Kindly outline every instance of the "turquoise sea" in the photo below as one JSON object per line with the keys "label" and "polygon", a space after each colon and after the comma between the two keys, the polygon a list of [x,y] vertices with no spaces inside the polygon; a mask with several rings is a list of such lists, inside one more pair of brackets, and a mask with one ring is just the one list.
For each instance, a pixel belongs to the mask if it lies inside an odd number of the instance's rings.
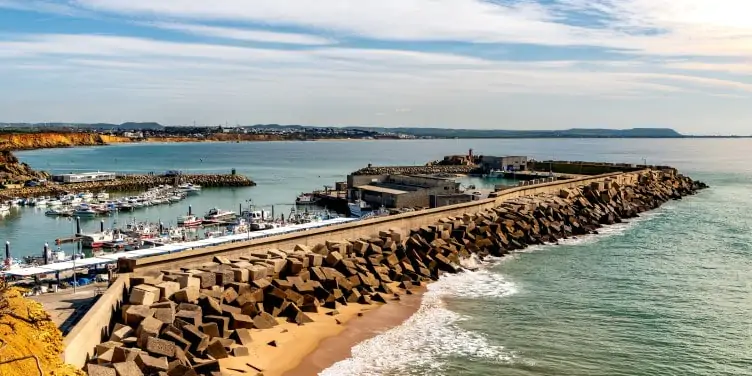
{"label": "turquoise sea", "polygon": [[[258,182],[258,187],[230,190],[208,190],[190,204],[199,212],[213,206],[232,207],[249,198],[259,205],[290,203],[298,193],[322,187],[367,164],[384,165],[421,163],[450,154],[462,154],[472,147],[477,155],[527,155],[539,159],[562,159],[667,164],[711,185],[710,189],[692,197],[670,203],[631,222],[604,229],[601,235],[566,241],[562,245],[536,247],[490,263],[481,271],[449,276],[430,285],[419,311],[402,325],[357,345],[351,357],[322,372],[326,375],[513,375],[518,376],[569,375],[752,375],[752,165],[748,156],[752,139],[619,140],[572,139],[566,140],[450,140],[180,144],[149,144],[18,152],[19,158],[36,168],[55,171],[108,170],[140,172],[176,169],[217,173],[235,168]],[[9,240],[21,254],[41,249],[43,243],[70,231],[70,222],[47,218],[30,208],[0,219],[0,240]],[[168,207],[138,212],[139,217],[173,218],[186,208]]]}

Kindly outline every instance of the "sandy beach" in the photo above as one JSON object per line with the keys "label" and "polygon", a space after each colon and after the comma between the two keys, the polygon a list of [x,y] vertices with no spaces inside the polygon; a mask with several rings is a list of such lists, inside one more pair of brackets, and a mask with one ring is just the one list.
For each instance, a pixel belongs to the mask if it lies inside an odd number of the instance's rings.
{"label": "sandy beach", "polygon": [[[232,357],[220,360],[222,371],[231,374],[253,374],[262,373],[266,376],[300,376],[315,375],[336,362],[348,358],[353,346],[386,330],[399,325],[412,315],[420,307],[421,296],[426,287],[414,290],[412,295],[407,295],[400,291],[400,300],[391,300],[386,304],[365,305],[352,303],[338,308],[336,315],[329,315],[332,309],[320,308],[318,313],[308,314],[314,322],[300,325],[278,319],[279,325],[271,329],[251,331],[253,343],[249,348],[249,355],[242,357]],[[270,341],[275,341],[276,346],[269,345]]]}

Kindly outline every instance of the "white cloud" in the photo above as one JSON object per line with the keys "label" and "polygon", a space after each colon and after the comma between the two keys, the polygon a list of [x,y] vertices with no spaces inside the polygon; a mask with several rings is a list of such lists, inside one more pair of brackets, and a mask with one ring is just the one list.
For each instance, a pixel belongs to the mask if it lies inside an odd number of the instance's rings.
{"label": "white cloud", "polygon": [[223,27],[167,22],[146,23],[146,25],[169,30],[178,31],[191,34],[229,39],[258,42],[287,44],[308,45],[328,45],[335,44],[336,41],[329,39],[307,34],[274,32],[268,31]]}
{"label": "white cloud", "polygon": [[[147,16],[210,20],[229,20],[298,27],[331,31],[345,35],[387,40],[459,41],[483,43],[526,43],[551,46],[593,46],[629,50],[646,54],[663,55],[752,56],[752,26],[746,16],[752,9],[752,3],[745,0],[559,0],[547,6],[531,1],[497,3],[477,0],[392,0],[370,1],[332,0],[256,0],[251,3],[243,0],[184,0],[162,1],[140,0],[76,0],[77,4],[91,10]],[[581,22],[576,26],[567,23],[573,11],[581,15],[600,16],[603,23],[590,25]]]}

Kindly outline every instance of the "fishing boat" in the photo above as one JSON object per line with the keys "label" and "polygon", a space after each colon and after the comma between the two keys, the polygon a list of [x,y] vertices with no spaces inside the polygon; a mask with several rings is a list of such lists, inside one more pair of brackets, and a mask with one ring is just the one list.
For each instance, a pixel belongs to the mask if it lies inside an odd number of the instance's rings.
{"label": "fishing boat", "polygon": [[203,220],[193,215],[184,215],[177,218],[177,222],[178,226],[189,227],[193,227],[200,226],[203,222]]}
{"label": "fishing boat", "polygon": [[106,192],[100,192],[94,197],[98,200],[101,201],[105,201],[109,199],[109,194]]}
{"label": "fishing boat", "polygon": [[78,217],[96,217],[99,213],[99,212],[95,210],[87,204],[80,204],[75,210],[73,214]]}
{"label": "fishing boat", "polygon": [[47,205],[47,199],[43,197],[42,197],[35,199],[32,204],[33,206],[42,207]]}
{"label": "fishing boat", "polygon": [[363,216],[367,213],[373,210],[369,204],[362,200],[357,200],[353,202],[348,202],[348,208],[350,212],[351,217],[359,218]]}
{"label": "fishing boat", "polygon": [[234,212],[224,210],[216,208],[212,208],[204,217],[205,220],[214,221],[221,221],[234,219],[238,215]]}
{"label": "fishing boat", "polygon": [[94,195],[90,192],[85,192],[81,193],[77,196],[79,197],[84,201],[89,201],[93,199],[94,197]]}
{"label": "fishing boat", "polygon": [[88,234],[80,234],[82,246],[86,248],[99,248],[103,247],[107,243],[116,242],[121,240],[124,241],[126,240],[118,233],[117,234],[111,230],[107,230],[107,231]]}
{"label": "fishing boat", "polygon": [[295,204],[298,205],[315,205],[319,202],[318,201],[314,195],[310,193],[303,193],[296,198]]}

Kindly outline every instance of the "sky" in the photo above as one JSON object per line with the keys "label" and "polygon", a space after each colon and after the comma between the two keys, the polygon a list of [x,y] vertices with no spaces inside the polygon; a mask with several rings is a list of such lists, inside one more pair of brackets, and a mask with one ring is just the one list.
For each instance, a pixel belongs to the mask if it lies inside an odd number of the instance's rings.
{"label": "sky", "polygon": [[267,123],[331,126],[397,126],[493,129],[536,129],[670,127],[687,134],[752,134],[752,0],[145,0],[0,0],[0,122],[97,122],[156,121],[166,125],[245,125]]}

